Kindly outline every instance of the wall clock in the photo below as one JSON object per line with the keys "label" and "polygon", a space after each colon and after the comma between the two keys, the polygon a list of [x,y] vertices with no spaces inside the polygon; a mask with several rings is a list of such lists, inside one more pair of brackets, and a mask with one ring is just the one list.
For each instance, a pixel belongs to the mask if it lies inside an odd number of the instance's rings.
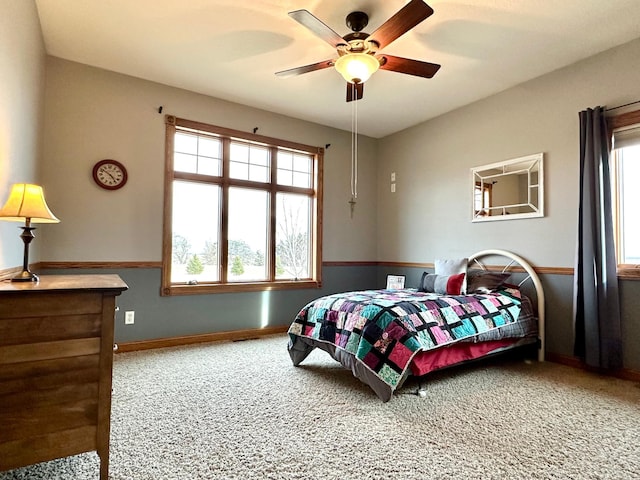
{"label": "wall clock", "polygon": [[126,169],[123,164],[115,160],[109,159],[105,159],[96,163],[93,168],[93,180],[101,187],[108,190],[115,190],[123,187],[126,183],[128,178]]}

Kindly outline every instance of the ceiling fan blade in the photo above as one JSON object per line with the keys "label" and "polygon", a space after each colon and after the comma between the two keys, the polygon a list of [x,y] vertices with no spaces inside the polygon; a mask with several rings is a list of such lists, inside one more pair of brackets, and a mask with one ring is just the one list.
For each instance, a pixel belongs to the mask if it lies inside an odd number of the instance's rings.
{"label": "ceiling fan blade", "polygon": [[380,50],[401,36],[434,13],[433,9],[421,0],[412,0],[390,18],[367,38],[373,40],[379,45]]}
{"label": "ceiling fan blade", "polygon": [[347,82],[346,102],[350,102],[354,100],[359,100],[363,98],[364,83],[355,83]]}
{"label": "ceiling fan blade", "polygon": [[392,71],[427,78],[432,78],[437,72],[440,69],[441,65],[410,59],[388,55],[385,54],[380,56],[380,69]]}
{"label": "ceiling fan blade", "polygon": [[334,60],[326,60],[324,61],[304,66],[297,67],[277,72],[276,71],[276,75],[282,77],[287,77],[299,75],[327,68],[334,67]]}
{"label": "ceiling fan blade", "polygon": [[336,48],[340,45],[346,45],[345,40],[338,34],[328,26],[308,11],[304,9],[289,12],[289,16],[310,30],[319,37],[327,42],[335,48]]}

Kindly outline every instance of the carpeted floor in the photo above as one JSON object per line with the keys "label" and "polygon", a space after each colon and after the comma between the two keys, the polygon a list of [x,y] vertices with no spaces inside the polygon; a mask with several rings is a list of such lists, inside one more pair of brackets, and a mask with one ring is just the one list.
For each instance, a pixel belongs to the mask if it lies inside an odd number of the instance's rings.
{"label": "carpeted floor", "polygon": [[[120,480],[263,479],[640,479],[640,384],[591,374],[548,362],[541,364],[516,360],[495,360],[440,372],[421,382],[412,379],[386,404],[325,353],[315,350],[299,369],[291,365],[286,349],[285,334],[256,340],[211,344],[116,355],[114,370],[110,478]],[[0,479],[98,479],[98,457],[90,453],[2,473]],[[422,386],[424,397],[414,394]]]}

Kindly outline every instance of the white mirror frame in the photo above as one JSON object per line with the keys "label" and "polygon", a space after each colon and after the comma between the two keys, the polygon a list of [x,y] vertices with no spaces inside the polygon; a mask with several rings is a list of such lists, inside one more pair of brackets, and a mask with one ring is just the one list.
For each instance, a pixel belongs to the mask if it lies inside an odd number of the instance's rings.
{"label": "white mirror frame", "polygon": [[[544,184],[543,153],[526,156],[477,167],[471,169],[471,208],[472,222],[481,222],[544,217]],[[513,175],[523,175],[526,174],[527,182],[526,202],[503,205],[495,205],[483,210],[490,210],[491,214],[479,214],[476,210],[476,184],[495,184],[502,177]],[[522,207],[530,208],[532,212],[508,214],[506,208],[520,208]],[[538,172],[537,183],[532,183],[532,174],[534,170]],[[533,196],[537,194],[537,199]]]}

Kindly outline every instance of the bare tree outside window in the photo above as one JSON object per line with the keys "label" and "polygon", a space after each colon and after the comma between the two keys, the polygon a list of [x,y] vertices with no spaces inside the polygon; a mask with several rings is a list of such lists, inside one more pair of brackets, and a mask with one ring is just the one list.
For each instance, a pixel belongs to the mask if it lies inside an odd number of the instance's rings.
{"label": "bare tree outside window", "polygon": [[310,241],[309,236],[309,203],[308,198],[300,196],[281,193],[278,197],[277,218],[277,240],[276,251],[277,263],[282,269],[282,274],[276,275],[280,278],[309,278]]}
{"label": "bare tree outside window", "polygon": [[176,233],[173,237],[173,243],[172,254],[174,263],[181,264],[186,264],[189,258],[191,247],[190,242],[183,236]]}

